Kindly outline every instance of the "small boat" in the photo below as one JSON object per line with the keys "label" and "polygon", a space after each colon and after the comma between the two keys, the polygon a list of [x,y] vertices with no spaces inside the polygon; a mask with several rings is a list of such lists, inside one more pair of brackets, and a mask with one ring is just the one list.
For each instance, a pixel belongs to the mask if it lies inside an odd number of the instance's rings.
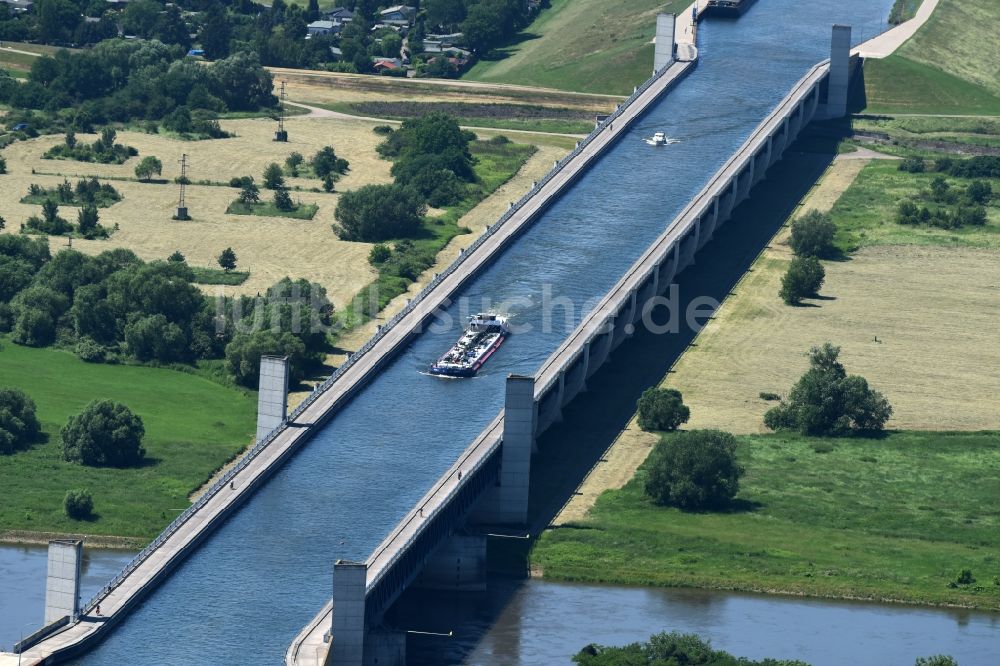
{"label": "small boat", "polygon": [[461,338],[431,366],[430,373],[434,375],[453,377],[473,377],[493,353],[499,348],[503,341],[510,333],[507,316],[491,313],[480,313],[470,317],[469,323]]}
{"label": "small boat", "polygon": [[656,132],[652,137],[644,139],[646,143],[653,146],[661,146],[679,143],[679,139],[672,138],[667,136],[662,132]]}

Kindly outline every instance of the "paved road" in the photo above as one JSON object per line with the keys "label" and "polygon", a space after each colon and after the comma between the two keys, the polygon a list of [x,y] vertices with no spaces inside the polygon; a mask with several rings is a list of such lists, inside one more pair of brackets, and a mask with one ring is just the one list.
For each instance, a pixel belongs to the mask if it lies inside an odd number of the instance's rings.
{"label": "paved road", "polygon": [[914,18],[891,29],[855,47],[854,51],[866,58],[882,59],[891,54],[916,33],[919,28],[924,25],[938,4],[939,0],[924,0]]}

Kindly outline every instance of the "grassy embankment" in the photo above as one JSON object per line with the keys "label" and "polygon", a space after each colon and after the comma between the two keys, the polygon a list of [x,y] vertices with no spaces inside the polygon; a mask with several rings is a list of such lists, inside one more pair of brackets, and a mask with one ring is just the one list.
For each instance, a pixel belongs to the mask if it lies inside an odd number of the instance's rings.
{"label": "grassy embankment", "polygon": [[865,66],[866,113],[894,113],[1000,115],[1000,81],[996,63],[1000,61],[1000,44],[995,38],[996,26],[1000,25],[1000,4],[992,0],[944,0],[938,6],[925,25],[891,57],[867,62]]}
{"label": "grassy embankment", "polygon": [[[910,433],[895,433],[883,439],[806,440],[782,435],[741,437],[739,455],[748,472],[742,482],[736,510],[724,513],[689,513],[653,505],[643,494],[643,470],[621,490],[610,491],[601,496],[585,521],[544,532],[534,552],[532,563],[542,569],[546,578],[648,585],[684,586],[1000,608],[1000,515],[994,499],[1000,494],[1000,436],[996,434]],[[968,586],[948,587],[963,569],[970,569],[978,582]]]}
{"label": "grassy embankment", "polygon": [[637,0],[626,5],[589,0],[553,0],[550,7],[543,10],[533,23],[517,36],[514,44],[485,57],[466,74],[464,78],[482,81],[523,84],[594,93],[626,94],[650,76],[656,15],[660,12],[681,12],[692,3],[687,0],[672,0],[666,3],[649,0]]}
{"label": "grassy embankment", "polygon": [[394,263],[385,265],[374,282],[363,289],[356,295],[349,306],[338,311],[338,322],[344,331],[349,331],[371,319],[394,298],[404,293],[421,272],[432,265],[439,252],[456,236],[469,233],[468,229],[459,225],[461,217],[514,176],[537,149],[533,146],[511,143],[502,144],[480,141],[470,143],[470,151],[475,159],[474,170],[478,181],[469,187],[467,196],[456,204],[448,207],[439,215],[426,217],[422,236],[409,241],[412,245],[406,253],[407,263],[413,270],[405,276],[393,271]]}
{"label": "grassy embankment", "polygon": [[[0,507],[0,538],[10,536],[9,531],[54,532],[151,538],[189,504],[188,495],[250,443],[254,434],[255,394],[225,387],[193,374],[147,367],[86,364],[67,351],[21,347],[3,337],[0,352],[0,384],[21,388],[34,399],[47,441],[33,445],[31,449],[0,457],[0,484],[4,489],[4,500]],[[70,415],[78,413],[91,399],[110,398],[124,403],[144,420],[147,463],[136,469],[91,468],[62,461],[59,431]],[[94,496],[96,520],[72,521],[63,514],[63,499],[67,489],[88,488]]]}

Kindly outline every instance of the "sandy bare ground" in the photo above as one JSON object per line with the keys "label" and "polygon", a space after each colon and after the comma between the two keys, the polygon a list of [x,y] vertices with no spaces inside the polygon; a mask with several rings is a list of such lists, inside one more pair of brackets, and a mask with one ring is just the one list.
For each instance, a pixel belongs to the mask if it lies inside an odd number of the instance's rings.
{"label": "sandy bare ground", "polygon": [[[995,408],[1000,379],[993,370],[1000,364],[1000,348],[997,344],[998,317],[995,305],[1000,295],[996,253],[980,250],[909,246],[889,246],[866,249],[844,262],[826,262],[827,281],[822,293],[835,300],[817,300],[814,307],[788,308],[777,297],[781,276],[791,257],[787,227],[781,230],[691,347],[676,364],[668,385],[680,389],[693,414],[687,428],[718,428],[739,433],[763,432],[762,415],[772,404],[758,398],[761,391],[785,393],[806,368],[805,350],[828,339],[844,348],[842,354],[849,371],[866,376],[874,387],[886,393],[896,410],[889,427],[903,429],[974,430],[1000,428],[1000,411]],[[634,418],[553,522],[558,525],[582,518],[604,490],[620,487],[631,479],[658,439],[638,429]],[[798,209],[830,209],[870,160],[856,157],[836,160]]]}
{"label": "sandy bare ground", "polygon": [[[345,303],[376,275],[367,262],[368,244],[342,242],[330,231],[338,194],[305,191],[292,193],[295,199],[320,205],[314,220],[229,215],[224,212],[237,193],[233,188],[190,185],[186,195],[193,221],[179,222],[169,220],[177,204],[177,185],[110,181],[124,196],[124,201],[101,211],[101,223],[111,227],[118,222],[121,229],[106,241],[74,241],[73,246],[85,252],[98,252],[111,247],[127,247],[145,259],[162,259],[179,249],[193,266],[216,266],[216,256],[229,245],[237,252],[240,270],[250,270],[250,279],[238,288],[226,287],[228,293],[256,294],[286,275],[306,278],[325,286],[336,306]],[[190,179],[227,182],[234,175],[253,175],[260,183],[263,170],[269,162],[282,162],[293,150],[309,157],[324,145],[331,145],[351,163],[351,171],[336,184],[341,191],[369,183],[390,182],[389,163],[378,158],[374,149],[380,138],[371,131],[372,123],[331,119],[288,119],[289,143],[272,142],[273,120],[247,120],[223,121],[223,127],[238,134],[234,139],[190,142],[132,132],[120,132],[118,141],[136,147],[141,154],[122,165],[99,165],[72,161],[40,159],[45,150],[63,139],[57,135],[13,144],[3,151],[10,174],[0,177],[0,200],[9,231],[16,231],[27,216],[38,213],[40,207],[17,203],[32,182],[51,187],[63,178],[33,174],[32,170],[63,173],[71,180],[89,175],[133,177],[134,166],[143,155],[155,155],[164,163],[163,177],[171,180],[178,175],[181,153],[188,153]],[[320,186],[317,179],[289,179],[290,184],[308,188]],[[62,215],[73,221],[77,210],[64,206]],[[66,245],[66,239],[53,238],[53,249]],[[78,135],[80,141],[94,141],[94,135]]]}
{"label": "sandy bare ground", "polygon": [[276,86],[285,80],[287,96],[296,101],[318,103],[393,101],[448,102],[490,104],[506,103],[583,109],[596,112],[607,112],[621,98],[616,96],[575,93],[535,87],[452,80],[411,79],[276,68],[271,68]]}

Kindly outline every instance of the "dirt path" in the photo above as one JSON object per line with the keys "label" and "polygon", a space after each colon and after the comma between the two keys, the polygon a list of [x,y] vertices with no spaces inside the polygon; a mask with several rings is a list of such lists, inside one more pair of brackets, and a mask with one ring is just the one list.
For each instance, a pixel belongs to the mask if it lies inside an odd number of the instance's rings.
{"label": "dirt path", "polygon": [[[605,454],[585,478],[576,492],[552,521],[552,525],[557,526],[582,519],[593,505],[599,495],[606,490],[621,488],[631,479],[658,440],[656,435],[641,431],[634,416],[626,428],[618,435]],[[845,154],[839,156],[807,196],[799,210],[803,211],[812,208],[828,210],[851,184],[870,159],[861,157],[847,158]],[[691,365],[687,360],[688,352],[674,366]],[[675,375],[670,375],[670,384],[675,385]],[[689,397],[685,391],[685,402]],[[725,309],[725,303],[719,313]],[[661,387],[668,383],[663,381]]]}

